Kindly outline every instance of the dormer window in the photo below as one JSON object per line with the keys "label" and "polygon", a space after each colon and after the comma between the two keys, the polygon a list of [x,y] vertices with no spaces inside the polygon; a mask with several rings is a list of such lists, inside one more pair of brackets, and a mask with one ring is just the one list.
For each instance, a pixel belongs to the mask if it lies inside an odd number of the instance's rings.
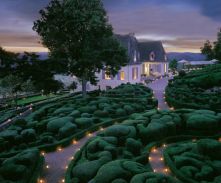
{"label": "dormer window", "polygon": [[164,55],[165,58],[165,61],[167,61],[167,55],[165,53],[165,57]]}
{"label": "dormer window", "polygon": [[150,60],[150,61],[154,61],[155,59],[155,53],[153,52],[151,52],[149,56]]}

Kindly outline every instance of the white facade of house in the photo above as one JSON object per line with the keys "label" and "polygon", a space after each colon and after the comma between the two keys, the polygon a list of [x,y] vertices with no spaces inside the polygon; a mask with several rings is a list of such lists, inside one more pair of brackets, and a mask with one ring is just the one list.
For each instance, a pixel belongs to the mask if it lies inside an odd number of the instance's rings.
{"label": "white facade of house", "polygon": [[104,74],[103,71],[97,75],[99,79],[98,86],[103,90],[116,87],[124,83],[129,83],[133,84],[140,83],[144,83],[145,79],[147,79],[150,77],[158,77],[168,74],[168,63],[161,63],[157,62],[157,63],[150,62],[146,62],[144,63],[136,64],[132,65],[128,65],[124,67],[121,68],[121,69],[115,77],[112,77]]}
{"label": "white facade of house", "polygon": [[112,88],[116,87],[124,83],[128,83],[134,84],[142,82],[141,78],[142,70],[142,65],[140,64],[135,64],[133,65],[128,65],[124,67],[121,68],[121,69],[115,77],[113,77],[106,75],[104,71],[103,71],[97,75],[99,79],[98,86],[100,86],[101,89],[104,90],[111,87]]}
{"label": "white facade of house", "polygon": [[[116,35],[116,37],[119,41],[123,47],[127,49],[129,60],[127,65],[121,68],[116,76],[108,76],[105,72],[105,70],[101,71],[102,72],[96,74],[99,82],[98,81],[97,86],[95,86],[88,84],[86,89],[89,91],[97,89],[105,90],[107,89],[116,87],[124,83],[129,83],[134,84],[139,83],[143,83],[147,80],[166,75],[168,74],[169,63],[168,63],[165,51],[163,47],[162,42],[157,41],[147,42],[143,42],[139,43],[132,33],[128,35]],[[75,77],[61,76],[58,75],[54,77],[63,82],[66,86],[70,85],[73,81],[77,82],[78,86],[77,91],[81,91],[81,85]]]}

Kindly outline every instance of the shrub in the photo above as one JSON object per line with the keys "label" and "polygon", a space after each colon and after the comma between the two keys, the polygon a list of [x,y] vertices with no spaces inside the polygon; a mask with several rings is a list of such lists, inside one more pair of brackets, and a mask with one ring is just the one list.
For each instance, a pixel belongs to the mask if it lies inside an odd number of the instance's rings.
{"label": "shrub", "polygon": [[99,110],[98,110],[94,112],[94,115],[98,117],[105,118],[105,117],[109,117],[109,113],[108,112],[104,110],[105,111]]}
{"label": "shrub", "polygon": [[74,120],[73,119],[72,117],[64,117],[56,119],[55,119],[51,121],[47,124],[47,130],[50,132],[57,133],[59,129],[65,125],[66,123],[70,123]]}
{"label": "shrub", "polygon": [[91,114],[87,113],[82,113],[81,116],[83,118],[91,118],[93,116]]}
{"label": "shrub", "polygon": [[22,137],[25,142],[31,142],[35,140],[36,140],[36,133],[34,129],[26,129],[22,131],[21,134]]}
{"label": "shrub", "polygon": [[85,182],[89,182],[96,174],[100,167],[104,164],[108,162],[108,159],[103,158],[99,158],[101,159],[90,161],[91,162],[87,162],[77,165],[72,171],[72,175],[76,178],[80,180],[82,183],[82,181]]}
{"label": "shrub", "polygon": [[116,115],[120,117],[126,116],[127,114],[125,110],[121,109],[117,109],[116,111]]}
{"label": "shrub", "polygon": [[60,107],[62,108],[57,108],[59,109],[55,110],[53,114],[55,115],[62,114],[67,114],[71,112],[72,110],[73,112],[73,108],[69,107]]}
{"label": "shrub", "polygon": [[131,138],[128,138],[126,141],[126,148],[127,150],[135,155],[141,154],[140,153],[142,147],[142,143],[139,141],[135,140]]}
{"label": "shrub", "polygon": [[98,183],[109,183],[113,181],[118,179],[122,179],[128,181],[130,180],[132,176],[138,173],[142,173],[146,171],[146,170],[143,165],[140,164],[135,162],[122,160],[117,160],[108,163],[102,166],[98,171],[94,179],[95,182]]}
{"label": "shrub", "polygon": [[135,111],[133,107],[129,105],[125,105],[124,108],[126,110],[127,114],[130,114],[134,112]]}
{"label": "shrub", "polygon": [[77,109],[82,113],[87,113],[91,114],[98,108],[95,106],[83,106],[85,107],[81,107]]}
{"label": "shrub", "polygon": [[0,166],[0,172],[1,178],[0,178],[2,182],[12,182],[10,181],[17,182],[27,182],[28,178],[30,178],[34,172],[33,172],[37,163],[39,159],[40,155],[39,151],[35,149],[30,150],[24,151],[22,152],[17,154],[17,155],[10,157],[7,158],[3,160]]}
{"label": "shrub", "polygon": [[123,142],[128,138],[130,137],[133,138],[136,136],[136,129],[134,127],[130,126],[119,125],[115,125],[113,126],[112,126],[106,129],[104,133],[105,136],[111,136],[116,137],[122,142]]}
{"label": "shrub", "polygon": [[197,148],[199,152],[200,153],[204,155],[208,156],[214,159],[218,159],[221,160],[221,143],[218,141],[210,139],[202,139],[197,142]]}
{"label": "shrub", "polygon": [[76,124],[78,128],[87,128],[91,126],[92,124],[93,126],[93,120],[90,118],[78,118],[76,119],[75,120],[75,124]]}
{"label": "shrub", "polygon": [[80,117],[81,114],[80,111],[76,110],[74,110],[69,116],[76,118],[76,117]]}
{"label": "shrub", "polygon": [[144,172],[146,173],[139,174],[134,176],[130,182],[131,183],[180,183],[179,181],[169,176],[168,176],[161,174],[154,173],[148,172]]}
{"label": "shrub", "polygon": [[60,128],[58,133],[61,138],[68,137],[72,135],[73,135],[77,128],[78,127],[74,124],[70,123],[66,123],[63,127]]}
{"label": "shrub", "polygon": [[187,128],[193,130],[191,129],[196,130],[217,130],[219,126],[219,122],[217,117],[213,115],[207,114],[194,114],[190,116],[187,120]]}

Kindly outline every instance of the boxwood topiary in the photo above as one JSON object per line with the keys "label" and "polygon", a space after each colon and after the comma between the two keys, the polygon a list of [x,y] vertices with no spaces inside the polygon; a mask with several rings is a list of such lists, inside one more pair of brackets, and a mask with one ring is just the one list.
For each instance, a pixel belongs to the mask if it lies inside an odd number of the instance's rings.
{"label": "boxwood topiary", "polygon": [[162,174],[153,173],[149,172],[144,172],[146,173],[139,174],[134,176],[130,182],[131,183],[179,183],[181,182],[176,179],[172,178],[171,176],[167,176]]}
{"label": "boxwood topiary", "polygon": [[50,132],[57,133],[59,129],[65,125],[66,123],[70,123],[73,122],[73,118],[71,117],[64,117],[56,119],[55,119],[51,121],[47,124],[47,130]]}
{"label": "boxwood topiary", "polygon": [[93,126],[93,119],[91,118],[77,118],[76,120],[75,118],[75,123],[77,126],[77,127],[82,129],[83,128],[87,128],[91,126],[92,124]]}
{"label": "boxwood topiary", "polygon": [[73,135],[77,128],[77,126],[75,124],[71,123],[66,123],[64,126],[59,129],[58,133],[61,138],[69,137],[69,136]]}

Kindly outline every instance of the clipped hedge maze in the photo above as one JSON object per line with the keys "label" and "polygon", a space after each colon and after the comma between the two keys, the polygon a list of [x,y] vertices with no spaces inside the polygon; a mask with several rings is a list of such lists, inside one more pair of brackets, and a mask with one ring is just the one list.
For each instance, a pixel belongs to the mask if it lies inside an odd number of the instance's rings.
{"label": "clipped hedge maze", "polygon": [[177,108],[182,108],[203,109],[207,109],[221,112],[221,65],[214,65],[205,68],[201,70],[193,71],[182,77],[175,77],[174,80],[170,81],[166,90],[166,100],[170,106]]}
{"label": "clipped hedge maze", "polygon": [[[80,151],[75,156],[75,160],[73,160],[69,166],[66,176],[66,183],[85,183],[90,181],[93,183],[107,183],[111,182],[122,183],[133,182],[131,183],[140,182],[144,182],[175,183],[179,181],[173,178],[154,173],[150,167],[148,157],[149,152],[156,143],[171,137],[179,139],[180,136],[193,135],[213,135],[221,131],[221,114],[218,114],[212,111],[202,110],[189,110],[181,109],[183,110],[169,111],[161,111],[153,110],[142,113],[134,113],[127,119],[123,123],[112,126],[101,132],[95,137],[88,141]],[[204,117],[210,120],[206,123],[204,123]]]}
{"label": "clipped hedge maze", "polygon": [[39,150],[35,149],[29,149],[31,150],[26,150],[15,155],[6,158],[2,157],[0,157],[0,182],[3,183],[32,183],[37,182],[40,173],[44,162],[44,158],[41,156]]}
{"label": "clipped hedge maze", "polygon": [[67,145],[72,141],[71,137],[74,135],[86,130],[91,130],[92,127],[116,119],[123,118],[133,113],[146,111],[144,110],[155,108],[157,105],[156,101],[152,99],[152,91],[141,85],[124,85],[120,88],[129,87],[134,88],[134,91],[139,90],[140,94],[138,98],[128,98],[98,97],[89,97],[85,98],[77,97],[67,98],[62,101],[50,103],[34,110],[34,112],[24,119],[18,120],[4,131],[0,132],[0,153],[14,153],[32,147],[40,147],[40,149],[53,150],[57,149],[47,149],[51,144],[51,148],[55,144]]}
{"label": "clipped hedge maze", "polygon": [[191,183],[221,183],[221,144],[219,141],[211,139],[202,139],[195,142],[184,142],[169,146],[165,151],[164,154],[168,165],[177,177],[184,182]]}

